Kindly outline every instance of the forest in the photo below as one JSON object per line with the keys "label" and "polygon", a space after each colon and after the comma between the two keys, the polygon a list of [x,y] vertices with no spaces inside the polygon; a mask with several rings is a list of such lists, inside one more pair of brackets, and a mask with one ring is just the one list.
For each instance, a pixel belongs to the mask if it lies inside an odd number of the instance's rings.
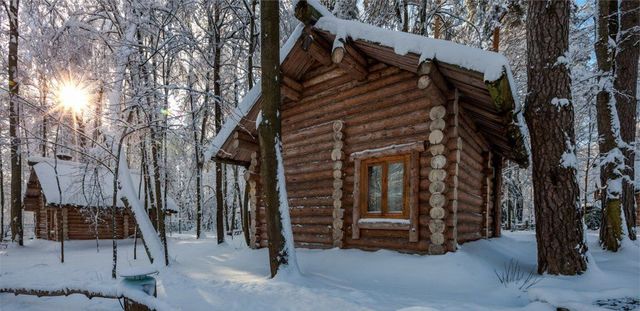
{"label": "forest", "polygon": [[640,0],[2,0],[0,15],[0,310],[21,310],[287,310],[635,310],[640,308],[640,155],[640,112],[638,105],[640,46]]}

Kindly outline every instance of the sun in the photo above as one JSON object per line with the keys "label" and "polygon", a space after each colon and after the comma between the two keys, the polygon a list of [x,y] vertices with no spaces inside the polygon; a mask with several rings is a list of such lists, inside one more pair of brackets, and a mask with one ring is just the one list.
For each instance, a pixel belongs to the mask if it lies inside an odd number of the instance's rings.
{"label": "sun", "polygon": [[61,84],[58,88],[57,95],[57,99],[59,104],[63,109],[68,110],[75,114],[79,114],[88,106],[89,102],[89,95],[85,87],[76,82],[72,82],[68,81]]}

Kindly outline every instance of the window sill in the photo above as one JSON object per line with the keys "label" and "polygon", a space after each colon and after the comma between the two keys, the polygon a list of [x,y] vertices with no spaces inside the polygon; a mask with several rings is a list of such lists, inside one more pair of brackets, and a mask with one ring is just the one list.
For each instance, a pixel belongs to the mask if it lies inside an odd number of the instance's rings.
{"label": "window sill", "polygon": [[394,230],[410,230],[410,219],[381,218],[362,218],[358,220],[358,227],[361,229],[371,229]]}

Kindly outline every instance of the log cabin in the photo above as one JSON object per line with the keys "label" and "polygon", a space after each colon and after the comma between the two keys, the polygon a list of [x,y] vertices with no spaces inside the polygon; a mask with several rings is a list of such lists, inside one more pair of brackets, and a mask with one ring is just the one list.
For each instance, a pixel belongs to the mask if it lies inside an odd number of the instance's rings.
{"label": "log cabin", "polygon": [[[113,173],[102,167],[67,160],[38,157],[29,157],[28,162],[31,168],[24,199],[25,211],[33,212],[35,220],[35,238],[59,241],[62,235],[67,240],[112,239],[111,222],[111,211],[113,192]],[[134,215],[124,204],[121,200],[117,200],[116,223],[116,239],[122,239],[134,236],[136,227]],[[140,174],[132,173],[133,184],[144,186],[141,182]],[[176,203],[169,197],[167,203],[167,210],[177,210]]]}
{"label": "log cabin", "polygon": [[[528,166],[528,152],[524,143],[520,109],[508,63],[500,54],[436,39],[382,29],[357,22],[338,19],[315,1],[299,1],[296,5],[296,16],[301,22],[280,50],[282,103],[280,107],[282,150],[289,207],[295,245],[307,248],[357,248],[367,250],[388,249],[421,254],[443,254],[468,241],[500,236],[501,223],[500,190],[503,161],[510,160],[524,166]],[[253,248],[267,247],[265,211],[260,178],[260,160],[257,126],[261,103],[261,88],[259,84],[248,92],[237,108],[231,113],[205,155],[217,162],[245,166],[250,198],[250,237]]]}

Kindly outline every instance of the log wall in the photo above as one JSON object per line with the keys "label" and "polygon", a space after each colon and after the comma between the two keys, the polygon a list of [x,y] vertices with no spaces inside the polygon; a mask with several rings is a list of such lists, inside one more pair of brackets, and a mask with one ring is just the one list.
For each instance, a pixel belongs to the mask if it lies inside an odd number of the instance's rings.
{"label": "log wall", "polygon": [[[70,206],[66,206],[62,208],[49,206],[35,211],[36,227],[36,238],[59,241],[59,227],[62,223],[66,240],[87,240],[96,239],[96,230],[95,223],[98,222],[97,231],[97,237],[100,239],[112,239],[111,224],[111,210],[104,208],[82,208]],[[133,215],[120,209],[116,214],[116,235],[118,239],[126,238],[134,235],[136,225]],[[95,218],[96,210],[100,211],[97,218]]]}
{"label": "log wall", "polygon": [[[388,249],[418,253],[438,254],[456,250],[458,244],[493,235],[493,170],[489,145],[459,104],[457,92],[443,92],[433,83],[424,89],[418,89],[416,74],[379,63],[370,63],[366,80],[360,81],[337,66],[313,66],[298,82],[303,88],[298,101],[286,100],[281,107],[283,155],[293,233],[296,246],[310,248],[358,248],[367,250]],[[360,228],[358,235],[352,236],[354,196],[354,162],[350,155],[388,146],[424,142],[424,151],[418,153],[418,230],[417,239],[406,230],[371,228]],[[250,187],[251,246],[267,247],[264,199],[260,188],[259,168],[259,155],[257,151],[251,154],[251,163],[246,178]]]}
{"label": "log wall", "polygon": [[[419,154],[419,242],[409,242],[409,230],[362,229],[359,239],[352,238],[354,169],[354,162],[349,159],[350,154],[387,146],[419,142],[428,144],[431,124],[429,113],[433,106],[446,104],[446,100],[435,86],[422,90],[418,88],[416,74],[378,63],[369,65],[369,73],[365,81],[358,81],[350,74],[335,66],[316,67],[305,74],[300,82],[304,87],[300,101],[294,102],[286,101],[282,107],[283,154],[294,237],[297,246],[319,248],[339,247],[369,249],[388,249],[427,253],[432,240],[429,225],[429,184],[430,165],[433,155],[426,150]],[[256,197],[252,199],[255,204],[255,247],[266,246],[266,227],[258,177],[254,180]],[[334,126],[338,121],[342,121],[342,128],[338,130]]]}
{"label": "log wall", "polygon": [[474,123],[462,112],[459,119],[459,133],[461,140],[457,187],[458,198],[457,217],[457,243],[461,244],[470,241],[493,236],[493,194],[493,180],[494,174],[491,162],[491,154],[488,142],[479,133]]}

